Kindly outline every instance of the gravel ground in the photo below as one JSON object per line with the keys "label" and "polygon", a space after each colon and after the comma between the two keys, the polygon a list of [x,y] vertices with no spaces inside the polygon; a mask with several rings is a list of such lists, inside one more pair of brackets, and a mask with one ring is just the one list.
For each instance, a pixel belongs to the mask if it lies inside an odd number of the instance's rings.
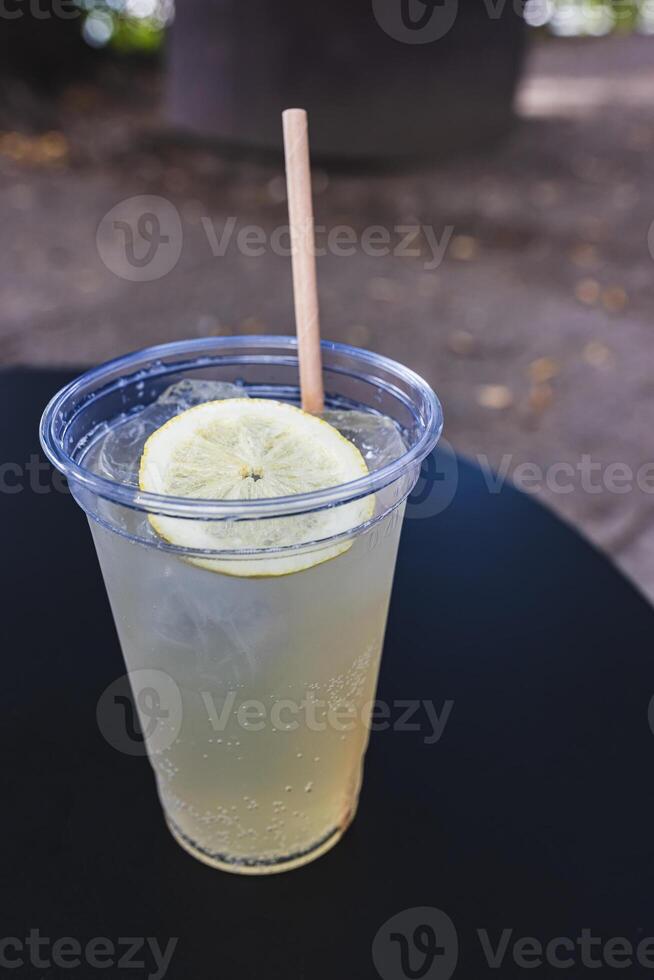
{"label": "gravel ground", "polygon": [[[654,429],[654,378],[651,345],[654,286],[654,109],[654,41],[633,37],[584,41],[554,40],[533,47],[518,101],[520,122],[508,143],[484,156],[401,176],[315,175],[315,220],[328,229],[347,224],[356,242],[352,256],[336,254],[332,246],[319,261],[323,334],[396,356],[425,375],[436,387],[446,407],[446,438],[461,452],[478,457],[539,496],[609,553],[649,596],[654,598],[654,471],[651,434]],[[0,236],[5,259],[0,280],[0,361],[46,365],[94,362],[148,343],[209,334],[293,331],[289,259],[274,245],[276,230],[286,222],[283,178],[279,165],[238,164],[210,148],[185,147],[163,138],[156,82],[144,80],[119,97],[120,86],[69,88],[55,108],[55,134],[26,136],[19,117],[26,93],[9,100],[14,114],[0,139]],[[96,228],[107,211],[134,195],[155,195],[166,200],[147,204],[173,236],[148,267],[125,266],[125,256],[96,245]],[[182,251],[173,269],[151,281],[142,281],[149,269],[160,273],[178,244]],[[401,225],[420,229],[407,249]],[[256,239],[242,240],[248,224],[260,228]],[[113,217],[134,216],[126,204]]]}

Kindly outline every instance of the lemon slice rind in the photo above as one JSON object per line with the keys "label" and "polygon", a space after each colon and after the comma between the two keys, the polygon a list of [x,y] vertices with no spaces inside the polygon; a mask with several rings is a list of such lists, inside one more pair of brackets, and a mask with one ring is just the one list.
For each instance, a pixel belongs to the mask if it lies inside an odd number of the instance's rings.
{"label": "lemon slice rind", "polygon": [[[368,473],[367,465],[358,448],[327,422],[287,403],[265,399],[243,398],[206,402],[178,414],[150,435],[143,448],[138,482],[142,491],[178,497],[233,500],[260,500],[302,493],[350,482]],[[308,514],[240,521],[203,521],[149,514],[149,522],[159,537],[192,553],[184,557],[198,567],[237,577],[262,577],[283,576],[302,571],[341,555],[352,546],[352,538],[329,542],[367,523],[374,515],[374,495]],[[235,557],[205,557],[192,552],[236,552]]]}

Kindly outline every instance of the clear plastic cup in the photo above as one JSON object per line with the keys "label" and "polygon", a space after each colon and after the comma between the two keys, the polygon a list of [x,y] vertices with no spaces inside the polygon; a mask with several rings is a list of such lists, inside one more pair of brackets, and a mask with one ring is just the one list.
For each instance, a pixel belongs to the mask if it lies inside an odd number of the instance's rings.
{"label": "clear plastic cup", "polygon": [[[401,431],[405,448],[383,466],[350,483],[288,497],[235,501],[167,497],[141,491],[136,485],[102,475],[93,461],[95,448],[118,422],[152,404],[172,384],[187,379],[237,383],[250,396],[299,402],[296,340],[288,337],[232,337],[178,342],[136,352],[88,372],[61,390],[44,410],[40,437],[48,458],[68,479],[73,496],[87,514],[133,690],[133,694],[168,825],[178,842],[197,858],[214,867],[241,873],[269,873],[298,867],[325,852],[340,838],[356,811],[405,500],[418,478],[421,461],[434,447],[442,427],[442,412],[434,392],[419,376],[396,362],[363,350],[324,341],[322,347],[326,401],[331,408],[364,410],[391,418]],[[365,496],[375,501],[371,518],[352,528],[344,518],[337,536],[300,540],[289,532],[290,546],[215,551],[186,549],[157,537],[147,517],[157,514],[186,521],[259,522],[265,540],[265,522],[285,522],[290,531],[300,515],[319,514],[328,508],[346,509]],[[270,560],[301,555],[311,567],[289,574],[246,577],[238,573],[244,561],[270,569]]]}

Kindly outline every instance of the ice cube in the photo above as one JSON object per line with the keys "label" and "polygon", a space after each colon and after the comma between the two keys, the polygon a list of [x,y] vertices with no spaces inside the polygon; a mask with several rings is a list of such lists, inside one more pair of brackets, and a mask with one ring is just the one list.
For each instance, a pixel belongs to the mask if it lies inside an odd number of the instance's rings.
{"label": "ice cube", "polygon": [[247,392],[242,386],[220,381],[183,379],[165,389],[157,400],[140,411],[113,425],[102,441],[97,457],[99,473],[115,481],[131,485],[138,486],[138,475],[143,447],[149,436],[171,418],[189,408],[207,401],[247,397]]}
{"label": "ice cube", "polygon": [[128,418],[112,427],[102,441],[97,458],[97,466],[100,474],[114,481],[132,485],[138,485],[138,474],[143,446],[149,436],[175,413],[166,414],[165,408],[155,403],[136,415]]}
{"label": "ice cube", "polygon": [[370,470],[374,471],[396,460],[406,452],[406,446],[397,425],[388,417],[358,410],[326,409],[322,417],[360,450]]}
{"label": "ice cube", "polygon": [[187,378],[177,382],[169,387],[160,395],[155,404],[160,405],[173,406],[175,413],[208,401],[248,397],[247,391],[243,386],[228,382]]}
{"label": "ice cube", "polygon": [[264,673],[269,676],[271,665],[266,663],[265,651],[274,648],[289,649],[288,623],[283,604],[265,601],[243,593],[238,584],[238,579],[223,583],[224,588],[216,589],[216,576],[187,565],[182,574],[178,568],[172,568],[170,575],[153,578],[144,584],[146,605],[151,612],[148,629],[155,638],[151,648],[156,649],[159,668],[168,672],[183,688],[218,693],[237,689],[255,682]]}

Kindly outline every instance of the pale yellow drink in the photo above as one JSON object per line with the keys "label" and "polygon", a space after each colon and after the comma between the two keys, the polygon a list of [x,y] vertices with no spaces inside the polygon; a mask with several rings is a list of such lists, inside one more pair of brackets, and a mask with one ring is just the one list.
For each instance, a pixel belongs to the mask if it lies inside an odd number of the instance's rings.
{"label": "pale yellow drink", "polygon": [[[164,671],[177,685],[181,699],[181,728],[169,745],[159,731],[150,752],[165,813],[172,830],[182,844],[208,863],[231,870],[261,872],[290,868],[312,858],[338,840],[355,812],[369,729],[403,505],[356,539],[348,552],[306,570],[276,578],[237,578],[198,568],[178,558],[130,541],[90,521],[128,670]],[[142,720],[144,731],[151,724],[147,712]]]}
{"label": "pale yellow drink", "polygon": [[[188,536],[189,526],[129,512],[120,513],[126,537],[91,519],[90,524],[140,715],[166,818],[180,843],[208,864],[240,872],[262,873],[291,868],[311,859],[337,841],[356,811],[404,504],[402,500],[375,522],[375,497],[354,503],[351,519],[373,524],[342,544],[339,554],[321,547],[303,552],[289,571],[269,561],[252,564],[207,561],[171,554],[158,547],[168,534]],[[235,533],[263,542],[274,533],[282,546],[298,523],[293,517],[285,524],[236,525]],[[85,463],[102,474],[107,458],[115,465],[111,432],[88,453]],[[385,444],[400,454],[403,448],[397,429],[380,419]],[[366,416],[336,413],[335,422],[353,419],[366,426]],[[112,503],[102,504],[111,528],[118,522]],[[146,433],[139,433],[130,453],[138,459]],[[348,443],[364,473],[369,472],[361,454]],[[192,458],[196,442],[183,450]],[[238,404],[221,401],[220,409]],[[138,690],[144,678],[148,691]]]}

